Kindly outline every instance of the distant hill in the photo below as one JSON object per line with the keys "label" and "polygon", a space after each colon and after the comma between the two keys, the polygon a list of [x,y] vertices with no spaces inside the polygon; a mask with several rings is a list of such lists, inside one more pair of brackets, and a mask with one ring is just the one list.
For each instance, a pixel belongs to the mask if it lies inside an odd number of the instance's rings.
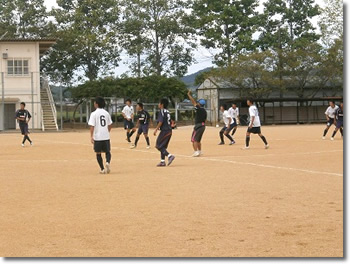
{"label": "distant hill", "polygon": [[197,88],[194,83],[195,83],[195,79],[198,74],[202,74],[201,73],[210,71],[213,68],[210,67],[203,69],[195,73],[188,75],[185,76],[180,79],[186,84],[189,89],[194,90]]}

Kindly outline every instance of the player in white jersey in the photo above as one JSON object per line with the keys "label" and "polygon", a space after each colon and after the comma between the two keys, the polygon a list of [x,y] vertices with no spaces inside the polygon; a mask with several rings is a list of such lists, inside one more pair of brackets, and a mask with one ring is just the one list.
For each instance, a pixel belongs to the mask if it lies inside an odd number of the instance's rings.
{"label": "player in white jersey", "polygon": [[223,145],[225,144],[224,139],[224,134],[230,141],[229,145],[231,145],[235,144],[235,142],[231,136],[229,134],[232,129],[237,126],[236,122],[235,121],[229,113],[225,104],[224,104],[220,106],[220,111],[222,112],[223,120],[225,124],[225,126],[221,129],[219,133],[221,142],[217,145]]}
{"label": "player in white jersey", "polygon": [[257,107],[254,105],[254,101],[252,99],[248,99],[247,102],[248,107],[249,105],[249,112],[250,120],[248,129],[246,135],[246,144],[244,149],[249,149],[250,138],[250,134],[252,133],[254,134],[258,134],[264,143],[266,149],[269,148],[269,144],[268,144],[266,139],[261,133],[261,126],[259,114]]}
{"label": "player in white jersey", "polygon": [[328,131],[329,129],[333,124],[336,125],[335,115],[339,107],[337,105],[336,106],[334,101],[330,101],[329,103],[329,107],[327,109],[325,113],[327,121],[326,127],[324,131],[322,139],[325,139]]}
{"label": "player in white jersey", "polygon": [[235,121],[237,125],[237,127],[236,125],[232,131],[232,135],[231,133],[232,137],[236,132],[238,125],[240,124],[239,119],[239,108],[238,108],[236,103],[232,103],[232,105],[229,109],[228,111],[229,113]]}
{"label": "player in white jersey", "polygon": [[124,118],[124,129],[127,130],[126,135],[127,136],[126,140],[130,143],[131,143],[131,140],[130,139],[136,130],[134,127],[133,119],[134,117],[134,110],[132,105],[131,104],[131,99],[127,99],[126,101],[126,105],[124,107],[122,111],[122,114]]}
{"label": "player in white jersey", "polygon": [[[97,160],[101,170],[100,173],[103,174],[110,173],[110,164],[111,160],[110,145],[110,133],[112,126],[112,120],[110,115],[107,111],[103,109],[105,106],[105,100],[101,97],[96,97],[94,104],[96,110],[90,114],[90,118],[88,123],[90,126],[91,143],[94,144],[94,152],[95,150]],[[106,169],[103,164],[103,159],[101,153],[104,152],[106,156]]]}

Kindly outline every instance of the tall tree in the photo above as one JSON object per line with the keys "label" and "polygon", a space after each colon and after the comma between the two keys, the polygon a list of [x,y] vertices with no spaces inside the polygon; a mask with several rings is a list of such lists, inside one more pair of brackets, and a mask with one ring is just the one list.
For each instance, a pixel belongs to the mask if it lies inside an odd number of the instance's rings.
{"label": "tall tree", "polygon": [[101,74],[106,74],[113,68],[118,65],[119,57],[119,53],[118,44],[115,32],[118,25],[119,11],[116,1],[112,0],[99,1],[91,0],[57,0],[58,8],[51,10],[57,22],[57,43],[45,59],[44,64],[44,70],[55,80],[65,83],[69,83],[78,73],[82,72],[85,79],[94,80]]}
{"label": "tall tree", "polygon": [[182,76],[187,72],[187,68],[193,61],[193,53],[192,55],[193,46],[190,40],[190,34],[193,28],[187,23],[187,16],[185,6],[186,1],[180,0],[129,0],[125,7],[125,14],[128,16],[124,18],[123,30],[126,35],[127,52],[131,55],[136,55],[138,60],[137,67],[139,72],[140,66],[140,54],[145,53],[144,66],[142,71],[146,75],[150,75],[154,74],[159,75]]}
{"label": "tall tree", "polygon": [[216,53],[214,63],[220,66],[230,66],[234,58],[234,56],[243,52],[254,49],[252,36],[259,24],[260,18],[256,10],[259,0],[194,0],[193,7],[193,13],[196,24],[197,32],[201,37],[200,41],[203,46],[209,49],[211,48],[221,50],[217,55]]}
{"label": "tall tree", "polygon": [[44,0],[12,0],[14,1],[0,0],[0,36],[6,32],[7,32],[6,37],[18,37],[22,38],[39,37],[48,37],[50,34],[50,27],[51,23],[47,21],[48,14],[44,4]]}

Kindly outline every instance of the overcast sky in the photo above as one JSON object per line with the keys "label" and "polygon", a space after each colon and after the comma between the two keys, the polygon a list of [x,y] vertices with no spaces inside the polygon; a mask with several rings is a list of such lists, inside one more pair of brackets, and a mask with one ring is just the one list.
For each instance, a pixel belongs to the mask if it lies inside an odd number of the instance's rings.
{"label": "overcast sky", "polygon": [[[187,74],[191,74],[196,72],[202,69],[213,66],[212,62],[213,54],[212,54],[206,49],[202,47],[200,47],[193,53],[195,54],[195,58],[197,62],[189,67],[188,72]],[[125,72],[129,70],[128,66],[127,64],[129,59],[126,53],[121,55],[122,60],[119,66],[116,70],[116,75],[120,75]],[[53,7],[57,7],[56,0],[44,0],[46,6],[49,10]],[[321,6],[324,6],[324,0],[315,0],[315,2]],[[260,0],[261,3],[260,6],[261,11],[263,8],[262,3],[266,1],[267,0]],[[315,19],[313,22],[315,26],[317,25],[317,21]],[[349,2],[350,0],[344,0],[344,3]]]}

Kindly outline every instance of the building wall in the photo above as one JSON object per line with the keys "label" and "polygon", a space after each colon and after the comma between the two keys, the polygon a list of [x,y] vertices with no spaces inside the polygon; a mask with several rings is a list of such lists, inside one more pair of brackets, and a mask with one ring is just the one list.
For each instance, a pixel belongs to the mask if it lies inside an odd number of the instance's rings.
{"label": "building wall", "polygon": [[[3,84],[4,90],[5,100],[7,104],[16,104],[16,109],[20,107],[20,102],[26,102],[26,108],[31,114],[33,119],[29,124],[29,128],[41,129],[41,116],[40,93],[40,65],[39,42],[1,42],[0,45],[0,87],[1,85],[0,95],[2,96]],[[25,76],[9,76],[7,69],[7,61],[12,58],[17,59],[28,59],[29,67],[29,74]],[[8,53],[8,59],[3,59],[3,53]],[[0,121],[0,130],[3,130],[2,123]],[[0,108],[0,116],[2,116],[1,107]],[[16,128],[19,128],[17,123]]]}

